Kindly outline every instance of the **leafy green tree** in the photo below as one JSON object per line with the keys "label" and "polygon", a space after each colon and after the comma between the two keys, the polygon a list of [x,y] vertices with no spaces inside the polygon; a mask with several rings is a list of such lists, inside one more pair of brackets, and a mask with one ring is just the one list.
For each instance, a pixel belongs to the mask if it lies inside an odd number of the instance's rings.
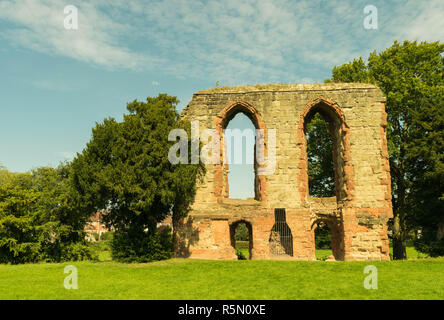
{"label": "leafy green tree", "polygon": [[73,184],[72,175],[72,169],[70,163],[60,164],[57,168],[41,167],[32,171],[33,189],[39,194],[38,205],[35,223],[38,227],[39,241],[42,247],[42,259],[48,261],[79,260],[87,260],[91,258],[91,253],[86,245],[84,227],[90,215],[83,203]]}
{"label": "leafy green tree", "polygon": [[409,195],[406,202],[411,211],[407,217],[407,223],[414,228],[418,228],[420,233],[416,235],[414,243],[416,248],[420,251],[427,253],[431,256],[444,256],[444,240],[437,230],[444,225],[444,161],[443,157],[444,145],[444,87],[428,88],[433,91],[423,99],[423,106],[419,112],[412,112],[412,119],[410,140],[406,152],[406,156],[417,160],[409,163]]}
{"label": "leafy green tree", "polygon": [[16,174],[12,172],[11,172],[6,169],[6,167],[0,165],[0,184],[6,183],[8,181]]}
{"label": "leafy green tree", "polygon": [[190,124],[181,121],[175,108],[178,102],[177,98],[160,93],[157,97],[148,97],[146,102],[133,101],[127,105],[128,114],[124,115],[123,123],[111,118],[106,119],[92,130],[92,138],[82,153],[77,155],[72,164],[75,172],[75,185],[90,212],[106,209],[107,213],[104,217],[105,224],[116,229],[113,239],[112,254],[114,259],[122,261],[148,261],[166,258],[170,255],[169,249],[162,245],[157,231],[157,223],[169,215],[173,215],[173,222],[185,216],[194,197],[196,189],[196,180],[204,171],[204,164],[171,164],[168,158],[169,149],[175,143],[167,140],[171,129],[184,128],[190,133]]}
{"label": "leafy green tree", "polygon": [[331,233],[329,228],[327,224],[323,222],[318,222],[315,231],[315,248],[318,249],[331,249]]}
{"label": "leafy green tree", "polygon": [[39,168],[29,173],[12,173],[5,170],[0,170],[0,263],[20,263],[35,262],[43,260],[55,262],[65,260],[82,260],[91,258],[89,250],[85,244],[83,229],[87,216],[82,209],[70,182],[68,165],[62,165],[57,168]]}
{"label": "leafy green tree", "polygon": [[329,131],[327,123],[318,112],[307,125],[306,133],[307,141],[308,177],[309,175],[309,195],[315,197],[331,197],[335,195],[334,182],[335,184],[334,176],[333,153],[333,143],[331,135]]}
{"label": "leafy green tree", "polygon": [[393,239],[393,255],[395,259],[406,259],[406,239],[409,227],[422,229],[422,240],[418,242],[418,249],[431,253],[431,248],[436,246],[433,255],[444,251],[443,242],[436,241],[437,225],[442,216],[443,200],[443,177],[444,173],[443,156],[443,90],[444,80],[443,73],[444,59],[443,54],[444,46],[438,42],[429,43],[405,42],[401,44],[396,41],[391,47],[378,54],[374,51],[370,55],[367,66],[361,58],[334,68],[331,82],[365,82],[377,84],[387,97],[386,110],[388,114],[388,125],[386,130],[390,160],[392,183],[392,193],[394,216],[392,223]]}
{"label": "leafy green tree", "polygon": [[32,179],[30,173],[20,174],[8,175],[7,179],[4,179],[0,185],[0,263],[16,263],[35,262],[39,260],[41,246],[38,240],[35,222],[38,197],[37,192],[32,189]]}
{"label": "leafy green tree", "polygon": [[238,241],[249,241],[249,231],[245,223],[239,223],[235,231],[235,240]]}
{"label": "leafy green tree", "polygon": [[350,82],[373,83],[374,79],[370,76],[369,68],[361,57],[358,58],[349,63],[346,63],[340,66],[335,66],[332,71],[333,75],[332,79],[325,79],[325,83],[336,82]]}

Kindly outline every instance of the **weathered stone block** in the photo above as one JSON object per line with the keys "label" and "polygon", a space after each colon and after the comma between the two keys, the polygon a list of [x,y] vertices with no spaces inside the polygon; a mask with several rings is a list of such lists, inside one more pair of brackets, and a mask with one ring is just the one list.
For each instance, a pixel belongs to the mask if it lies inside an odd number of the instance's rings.
{"label": "weathered stone block", "polygon": [[[235,226],[242,221],[246,223],[250,233],[250,255],[252,259],[278,259],[315,260],[314,228],[319,221],[325,222],[331,230],[333,254],[335,260],[389,260],[389,255],[386,219],[392,217],[390,177],[385,129],[387,117],[384,106],[385,98],[376,86],[365,84],[294,84],[289,85],[262,85],[239,87],[225,87],[196,92],[181,116],[189,120],[199,120],[201,128],[217,129],[223,142],[223,131],[230,120],[240,111],[249,117],[257,129],[264,129],[266,143],[269,129],[276,129],[276,170],[270,175],[257,175],[255,180],[256,200],[238,200],[228,199],[228,164],[223,164],[207,165],[206,177],[200,184],[189,216],[174,226],[179,237],[176,255],[193,258],[214,259],[236,259],[233,239]],[[304,125],[318,111],[330,124],[334,145],[333,150],[336,196],[332,198],[313,198],[308,196],[307,154]],[[284,255],[277,256],[273,253],[282,251],[282,238],[274,230],[276,208],[286,208],[286,223],[290,232],[291,252],[287,247]],[[225,151],[221,142],[221,155]]]}

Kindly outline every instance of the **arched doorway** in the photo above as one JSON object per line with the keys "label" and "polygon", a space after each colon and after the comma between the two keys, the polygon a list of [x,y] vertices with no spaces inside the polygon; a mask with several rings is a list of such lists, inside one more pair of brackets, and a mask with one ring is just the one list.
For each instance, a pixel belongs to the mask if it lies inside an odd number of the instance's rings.
{"label": "arched doorway", "polygon": [[230,236],[231,244],[236,251],[236,256],[237,254],[239,260],[248,259],[252,259],[253,238],[252,231],[252,226],[250,222],[243,220],[238,220],[230,225]]}
{"label": "arched doorway", "polygon": [[343,235],[342,224],[334,218],[320,218],[315,221],[312,225],[313,239],[313,243],[315,254],[317,260],[334,260],[339,261],[344,260],[345,251],[344,250],[344,239]]}

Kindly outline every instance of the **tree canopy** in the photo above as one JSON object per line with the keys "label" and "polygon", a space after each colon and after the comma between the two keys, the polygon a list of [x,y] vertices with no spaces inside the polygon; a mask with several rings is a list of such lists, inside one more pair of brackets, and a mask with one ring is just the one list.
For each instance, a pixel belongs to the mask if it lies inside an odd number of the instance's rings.
{"label": "tree canopy", "polygon": [[329,131],[327,123],[318,112],[306,126],[307,146],[308,173],[309,181],[309,195],[315,197],[331,197],[335,195],[335,183],[333,157],[333,143],[330,131]]}
{"label": "tree canopy", "polygon": [[122,123],[112,118],[106,119],[92,130],[92,138],[83,151],[73,161],[75,186],[91,211],[107,210],[104,219],[108,226],[117,229],[113,241],[113,258],[124,261],[148,261],[162,258],[162,249],[152,247],[159,241],[155,242],[157,224],[170,214],[175,219],[179,219],[187,214],[196,190],[196,180],[204,171],[204,164],[171,164],[168,158],[168,152],[173,143],[167,139],[172,129],[184,128],[190,133],[190,124],[181,120],[175,108],[178,102],[177,98],[160,93],[157,97],[147,97],[146,102],[134,101],[126,106],[130,114],[125,114]]}
{"label": "tree canopy", "polygon": [[432,255],[444,255],[444,239],[438,239],[437,232],[438,222],[443,219],[444,197],[444,166],[443,162],[444,138],[444,73],[444,45],[437,42],[429,43],[425,42],[419,43],[406,41],[402,43],[395,41],[393,45],[379,54],[375,51],[371,53],[367,65],[361,57],[350,62],[333,68],[332,75],[326,82],[366,82],[378,85],[387,98],[386,109],[388,116],[388,125],[386,129],[391,170],[394,218],[392,222],[394,259],[406,259],[405,243],[409,230],[421,231],[415,240],[417,248]]}
{"label": "tree canopy", "polygon": [[83,229],[88,216],[78,199],[77,195],[70,182],[70,168],[68,164],[63,164],[56,168],[42,167],[26,173],[13,173],[4,169],[0,170],[0,263],[21,263],[43,261],[81,260],[91,258],[91,253],[85,245]]}

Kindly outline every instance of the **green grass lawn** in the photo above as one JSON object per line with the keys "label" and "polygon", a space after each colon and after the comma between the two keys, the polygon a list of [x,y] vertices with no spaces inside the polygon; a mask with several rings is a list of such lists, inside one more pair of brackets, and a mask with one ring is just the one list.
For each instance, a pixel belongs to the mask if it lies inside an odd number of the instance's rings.
{"label": "green grass lawn", "polygon": [[[426,254],[416,251],[414,247],[413,248],[413,244],[408,242],[407,244],[406,251],[408,260],[409,259],[413,259],[426,258],[427,256]],[[240,250],[247,259],[249,258],[249,242],[247,241],[236,241],[236,249]],[[325,261],[328,257],[332,255],[332,253],[331,249],[316,249],[315,253],[317,260]],[[390,254],[392,257],[393,251],[393,249],[390,245]]]}
{"label": "green grass lawn", "polygon": [[[377,262],[334,262],[314,261],[310,262],[286,261],[213,261],[182,259],[173,259],[165,261],[143,264],[126,264],[111,262],[87,262],[52,264],[0,265],[0,299],[185,299],[189,300],[198,299],[444,299],[444,259],[422,259],[407,261]],[[71,264],[78,268],[78,290],[68,290],[64,289],[64,267]],[[364,267],[371,264],[378,268],[378,290],[366,290],[363,286],[364,279],[367,275],[363,273]]]}
{"label": "green grass lawn", "polygon": [[[274,261],[214,261],[179,259],[143,264],[125,264],[112,262],[109,247],[103,243],[93,244],[100,262],[78,262],[55,264],[0,265],[0,299],[182,299],[186,300],[201,299],[444,299],[444,258],[436,259],[425,258],[411,247],[408,248],[409,261],[376,262]],[[367,275],[363,273],[364,267],[371,264],[378,268],[378,290],[366,290],[362,284]],[[66,275],[63,268],[69,264],[77,267],[79,288],[75,290],[66,290],[63,285]],[[236,247],[248,258],[248,242],[237,241]],[[317,259],[322,260],[332,254],[331,250],[316,250]]]}
{"label": "green grass lawn", "polygon": [[249,242],[247,241],[238,241],[240,240],[236,241],[236,249],[242,252],[242,253],[246,259],[249,259],[250,254],[249,251]]}

